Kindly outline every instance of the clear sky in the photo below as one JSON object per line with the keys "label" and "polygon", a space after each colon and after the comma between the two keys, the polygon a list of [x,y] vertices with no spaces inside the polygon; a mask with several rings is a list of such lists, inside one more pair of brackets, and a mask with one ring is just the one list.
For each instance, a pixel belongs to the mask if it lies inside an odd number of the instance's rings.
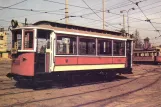
{"label": "clear sky", "polygon": [[[116,31],[121,29],[123,24],[123,16],[122,18],[123,13],[120,13],[121,10],[125,10],[127,11],[132,8],[135,8],[135,10],[130,10],[128,14],[129,20],[130,29],[130,33],[134,33],[134,32],[137,28],[138,32],[139,30],[140,36],[143,40],[146,36],[147,37],[151,38],[151,42],[155,45],[161,44],[161,37],[155,39],[155,37],[159,37],[159,33],[154,30],[160,30],[160,35],[161,33],[161,0],[130,0],[135,3],[139,1],[139,5],[140,9],[134,4],[128,0],[105,0],[105,7],[106,13],[105,11],[106,28],[107,30],[111,30]],[[10,24],[10,21],[13,19],[18,20],[18,22],[24,22],[25,18],[29,19],[28,20],[28,23],[33,23],[42,20],[56,21],[58,22],[65,23],[65,0],[0,0],[0,27],[4,27],[7,29]],[[73,0],[68,0],[69,8],[69,15],[72,16],[77,16],[75,17],[70,17],[69,19],[69,23],[77,25],[86,26],[102,29],[102,0]],[[127,30],[127,12],[124,11],[125,17],[125,22],[126,32]],[[152,23],[145,21],[147,17]],[[88,7],[89,5],[92,9],[92,10]],[[87,2],[85,4],[83,1]],[[108,10],[110,11],[108,14]],[[143,13],[141,11],[142,9]],[[7,7],[9,8],[4,8]]]}

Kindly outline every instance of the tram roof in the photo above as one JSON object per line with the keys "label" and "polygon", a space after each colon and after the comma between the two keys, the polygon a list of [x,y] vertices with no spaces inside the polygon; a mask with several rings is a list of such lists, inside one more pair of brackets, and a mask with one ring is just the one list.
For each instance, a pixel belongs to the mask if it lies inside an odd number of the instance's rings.
{"label": "tram roof", "polygon": [[122,33],[120,32],[118,32],[106,30],[93,28],[81,26],[69,24],[60,23],[56,22],[46,21],[39,21],[33,24],[34,25],[49,25],[53,27],[62,28],[67,29],[71,29],[83,31],[96,32],[96,33],[111,34],[121,36]]}
{"label": "tram roof", "polygon": [[24,26],[20,26],[16,28],[13,29],[28,28],[35,28],[40,29],[53,30],[57,33],[65,33],[63,32],[74,34],[84,34],[92,36],[99,36],[106,37],[106,36],[113,39],[116,38],[119,40],[134,40],[130,37],[132,36],[123,36],[121,32],[118,32],[106,30],[93,28],[85,27],[76,25],[68,24],[61,23],[48,21],[39,21],[31,25]]}

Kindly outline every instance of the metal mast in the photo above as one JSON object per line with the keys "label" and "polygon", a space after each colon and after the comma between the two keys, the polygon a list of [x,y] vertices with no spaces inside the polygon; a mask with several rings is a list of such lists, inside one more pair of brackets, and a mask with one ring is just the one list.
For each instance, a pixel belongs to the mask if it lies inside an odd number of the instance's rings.
{"label": "metal mast", "polygon": [[125,15],[123,13],[123,28],[125,31]]}
{"label": "metal mast", "polygon": [[68,8],[68,0],[65,0],[65,22],[67,25],[69,21]]}
{"label": "metal mast", "polygon": [[104,0],[102,0],[103,10],[103,29],[105,29],[105,11]]}

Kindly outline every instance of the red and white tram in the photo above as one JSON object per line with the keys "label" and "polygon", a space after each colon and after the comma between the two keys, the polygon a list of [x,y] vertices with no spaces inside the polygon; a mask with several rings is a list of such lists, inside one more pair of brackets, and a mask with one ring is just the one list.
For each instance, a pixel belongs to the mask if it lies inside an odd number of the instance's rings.
{"label": "red and white tram", "polygon": [[132,69],[132,39],[128,37],[123,37],[120,32],[116,32],[98,29],[84,27],[72,25],[46,21],[40,21],[35,23],[35,24],[31,26],[17,27],[12,29],[12,34],[13,38],[12,43],[12,57],[13,59],[11,68],[11,72],[7,75],[14,78],[16,81],[21,81],[21,79],[30,79],[35,81],[37,78],[40,79],[58,78],[62,75],[76,73],[87,73],[85,72],[98,73],[103,72],[113,76],[117,73],[123,73],[125,72],[130,73]]}

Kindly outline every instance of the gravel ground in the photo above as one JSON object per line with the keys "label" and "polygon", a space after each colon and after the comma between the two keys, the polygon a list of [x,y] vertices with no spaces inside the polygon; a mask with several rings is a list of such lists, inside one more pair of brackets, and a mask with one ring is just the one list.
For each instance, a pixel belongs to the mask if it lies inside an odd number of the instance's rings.
{"label": "gravel ground", "polygon": [[28,107],[161,107],[161,72],[160,65],[134,65],[133,68],[133,74],[129,74],[118,76],[117,75],[116,79],[110,82],[104,81],[97,81],[83,85],[79,85],[70,87],[59,87],[55,86],[51,88],[38,90],[34,90],[29,87],[21,87],[17,86],[15,81],[13,80],[8,79],[5,75],[9,72],[10,72],[10,61],[1,61],[0,64],[0,107],[23,107],[21,106]]}

